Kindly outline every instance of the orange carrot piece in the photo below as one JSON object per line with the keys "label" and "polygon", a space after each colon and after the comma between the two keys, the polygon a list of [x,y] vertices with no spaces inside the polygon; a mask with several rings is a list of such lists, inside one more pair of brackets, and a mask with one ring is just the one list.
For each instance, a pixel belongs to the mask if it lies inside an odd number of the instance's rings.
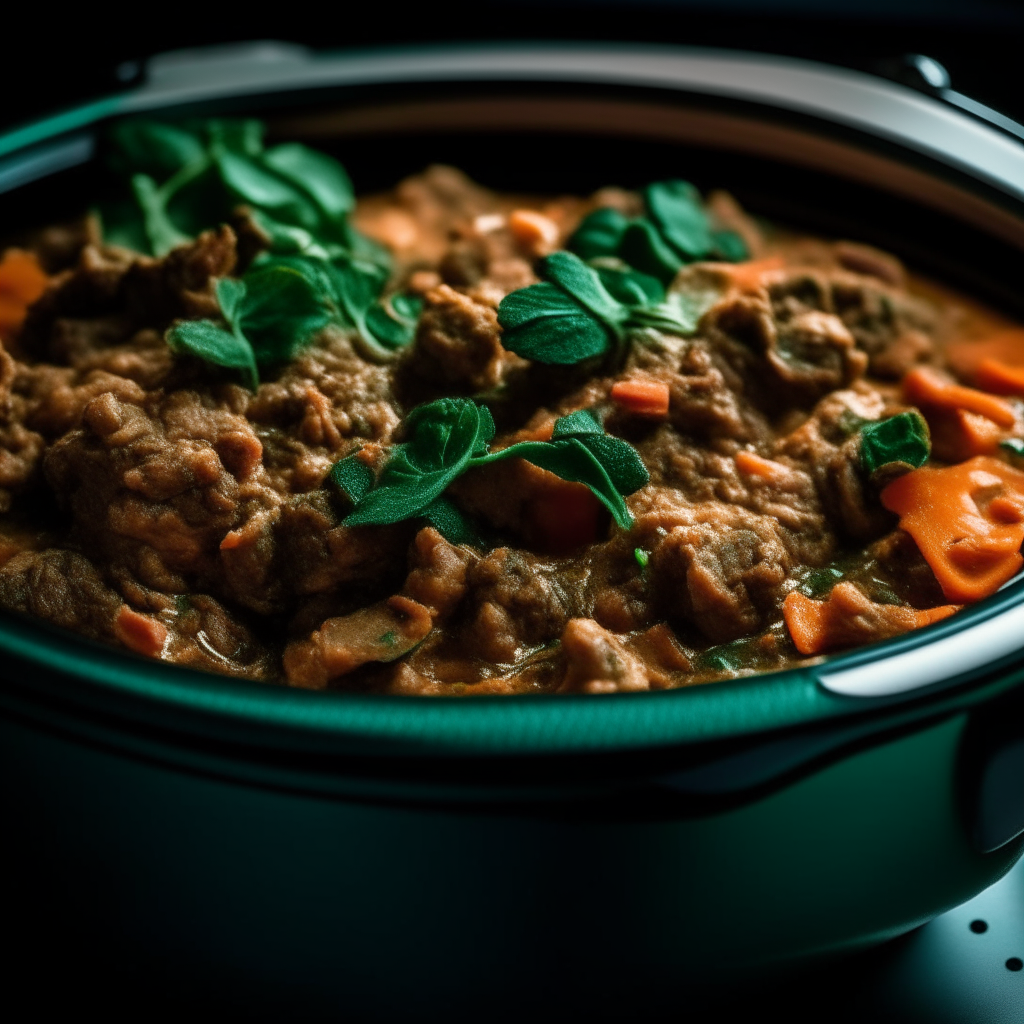
{"label": "orange carrot piece", "polygon": [[903,379],[903,393],[908,401],[921,407],[927,418],[927,407],[931,406],[946,409],[959,409],[984,416],[1005,429],[1014,426],[1017,418],[1013,409],[1002,399],[978,390],[957,384],[947,379],[932,368],[921,366],[910,371]]}
{"label": "orange carrot piece", "polygon": [[975,456],[996,454],[1001,441],[1012,435],[1013,431],[1005,430],[984,416],[959,409],[943,409],[929,406],[927,413],[934,456],[943,461],[954,463],[962,462]]}
{"label": "orange carrot piece", "polygon": [[1024,566],[1020,550],[1024,537],[1024,473],[993,457],[977,456],[961,464],[943,468],[922,467],[894,480],[880,493],[883,505],[900,516],[900,524],[914,539],[949,601],[972,602],[992,594]]}
{"label": "orange carrot piece", "polygon": [[531,429],[525,429],[519,432],[516,436],[516,443],[522,440],[547,441],[552,439],[555,419],[550,419]]}
{"label": "orange carrot piece", "polygon": [[584,545],[594,543],[598,538],[601,522],[602,505],[586,485],[560,480],[552,476],[550,484],[535,494],[530,504],[530,522],[539,544],[545,551],[555,554],[567,553]]}
{"label": "orange carrot piece", "polygon": [[123,604],[114,622],[114,633],[118,640],[131,650],[148,657],[156,657],[161,653],[166,642],[168,634],[167,626],[150,616],[137,612],[128,606]]}
{"label": "orange carrot piece", "polygon": [[559,226],[548,217],[534,210],[516,209],[509,214],[506,222],[509,229],[516,240],[538,254],[549,253],[557,247],[559,236]]}
{"label": "orange carrot piece", "polygon": [[732,286],[741,292],[757,292],[762,286],[762,277],[765,273],[784,268],[785,262],[779,255],[756,260],[722,265],[722,269],[728,277]]}
{"label": "orange carrot piece", "polygon": [[974,380],[978,387],[986,391],[1001,395],[1024,396],[1024,366],[1011,366],[997,359],[991,358],[981,359],[975,372]]}
{"label": "orange carrot piece", "polygon": [[945,354],[950,366],[956,374],[971,380],[983,361],[992,359],[1012,367],[1024,366],[1024,329],[1012,328],[998,331],[984,337],[954,341],[947,345]]}
{"label": "orange carrot piece", "polygon": [[640,415],[656,417],[666,417],[670,406],[670,391],[668,385],[663,382],[635,379],[617,382],[612,388],[610,395],[613,401],[627,411]]}
{"label": "orange carrot piece", "polygon": [[762,457],[754,453],[742,449],[734,457],[736,465],[740,472],[749,476],[755,476],[767,480],[780,480],[790,475],[790,469],[782,464]]}
{"label": "orange carrot piece", "polygon": [[960,609],[956,604],[921,610],[903,606],[872,602],[851,583],[843,582],[836,584],[826,601],[815,601],[795,591],[788,594],[783,605],[783,617],[797,650],[804,656],[813,656],[875,640],[885,639],[941,620]]}
{"label": "orange carrot piece", "polygon": [[8,338],[19,329],[23,322],[29,306],[39,298],[45,290],[48,278],[39,265],[34,254],[18,249],[7,249],[0,261],[0,337]]}

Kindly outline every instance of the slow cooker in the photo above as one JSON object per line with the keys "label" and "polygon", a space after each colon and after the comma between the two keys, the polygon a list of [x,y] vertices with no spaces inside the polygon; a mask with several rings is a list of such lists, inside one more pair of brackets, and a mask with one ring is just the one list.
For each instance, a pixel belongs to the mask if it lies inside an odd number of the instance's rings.
{"label": "slow cooker", "polygon": [[[1024,583],[1014,580],[995,596],[918,633],[783,672],[653,694],[424,700],[305,692],[219,678],[133,657],[19,618],[0,616],[0,755],[9,901],[27,965],[76,962],[101,990],[139,981],[152,991],[254,1013],[344,1014],[356,1019],[547,1016],[675,1011],[701,986],[772,976],[888,940],[977,894],[1011,869],[1024,849]],[[1018,314],[1023,311],[1024,146],[1012,130],[904,85],[829,66],[752,54],[646,46],[480,45],[320,54],[281,44],[256,44],[155,57],[140,86],[0,135],[0,214],[5,231],[82,211],[103,187],[102,133],[117,117],[247,114],[266,118],[272,136],[304,139],[341,157],[362,192],[387,187],[432,161],[456,164],[488,186],[555,193],[676,176],[731,189],[752,211],[820,232],[880,243],[920,269]]]}

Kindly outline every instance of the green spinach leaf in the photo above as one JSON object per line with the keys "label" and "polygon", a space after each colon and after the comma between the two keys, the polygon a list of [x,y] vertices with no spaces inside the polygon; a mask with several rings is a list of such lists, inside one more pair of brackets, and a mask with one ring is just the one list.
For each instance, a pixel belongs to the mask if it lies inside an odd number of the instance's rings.
{"label": "green spinach leaf", "polygon": [[429,505],[464,471],[475,451],[485,449],[494,433],[494,425],[489,411],[468,400],[442,399],[415,408],[405,422],[410,440],[395,447],[375,486],[356,505],[355,509],[345,520],[346,525],[387,524],[414,517]]}
{"label": "green spinach leaf", "polygon": [[925,464],[930,454],[930,436],[927,423],[918,411],[912,410],[881,420],[867,423],[861,430],[860,459],[863,468],[870,476],[887,465],[896,464],[917,468]]}
{"label": "green spinach leaf", "polygon": [[736,262],[750,257],[741,236],[732,231],[714,229],[704,208],[700,194],[690,183],[678,179],[650,184],[643,190],[645,217],[629,218],[611,207],[594,211],[583,220],[569,241],[568,247],[586,261],[615,256],[636,270],[653,277],[667,287],[682,266],[695,260],[715,258]]}
{"label": "green spinach leaf", "polygon": [[250,343],[243,335],[218,325],[208,320],[179,321],[167,331],[166,340],[170,348],[177,353],[191,355],[217,366],[241,370],[249,387],[255,389],[258,384],[258,372],[254,354]]}
{"label": "green spinach leaf", "polygon": [[324,306],[314,285],[294,268],[280,265],[261,265],[240,280],[227,278],[217,281],[216,296],[227,328],[207,320],[179,321],[168,330],[166,340],[172,350],[194,356],[214,365],[242,370],[248,385],[254,389],[259,383],[258,365],[278,363],[289,359],[331,320],[330,311]]}
{"label": "green spinach leaf", "polygon": [[456,507],[441,494],[460,475],[468,470],[513,458],[522,458],[569,481],[584,483],[609,510],[617,523],[627,530],[633,522],[622,498],[647,483],[649,477],[638,455],[627,442],[607,435],[593,412],[581,411],[557,420],[551,442],[524,442],[493,452],[488,449],[496,431],[489,410],[468,399],[443,399],[415,408],[403,424],[407,440],[395,446],[380,476],[370,485],[365,468],[353,455],[337,463],[330,477],[354,503],[354,509],[344,521],[348,525],[388,524],[411,518],[426,518],[451,540],[477,536]]}
{"label": "green spinach leaf", "polygon": [[[247,205],[269,240],[272,253],[301,253],[342,262],[352,257],[389,267],[389,257],[384,248],[356,233],[346,219],[354,204],[353,187],[343,167],[335,159],[294,142],[264,150],[262,125],[259,121],[211,119],[172,125],[142,120],[123,122],[111,129],[111,165],[130,178],[140,179],[132,184],[149,252],[160,255],[203,230],[226,220],[240,203]],[[106,234],[122,240],[137,237],[138,232],[123,209],[108,205],[103,213]]]}
{"label": "green spinach leaf", "polygon": [[712,296],[689,296],[678,293],[666,296],[659,283],[639,272],[589,266],[573,253],[557,252],[542,261],[540,269],[546,280],[508,294],[499,305],[498,320],[503,330],[503,346],[526,358],[549,364],[571,364],[621,350],[636,332],[652,329],[685,336],[694,333],[699,317],[713,300]]}

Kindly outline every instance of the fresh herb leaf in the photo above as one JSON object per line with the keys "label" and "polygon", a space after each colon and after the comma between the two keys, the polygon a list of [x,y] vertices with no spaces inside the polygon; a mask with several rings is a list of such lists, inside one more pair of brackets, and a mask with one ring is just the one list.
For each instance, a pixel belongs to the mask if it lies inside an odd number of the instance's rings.
{"label": "fresh herb leaf", "polygon": [[720,230],[712,233],[715,254],[721,257],[725,262],[741,262],[750,258],[750,254],[744,239],[737,233],[730,230]]}
{"label": "fresh herb leaf", "polygon": [[258,384],[258,373],[254,353],[247,339],[208,320],[179,321],[167,331],[166,340],[170,348],[178,353],[191,355],[215,365],[243,371],[247,384],[254,390]]}
{"label": "fresh herb leaf", "polygon": [[654,277],[667,287],[685,263],[714,257],[734,262],[750,258],[747,248],[741,237],[733,231],[713,229],[698,191],[689,183],[678,179],[650,184],[643,190],[646,216],[629,219],[615,209],[605,208],[594,211],[583,220],[569,241],[568,248],[588,261],[615,256],[636,270]]}
{"label": "fresh herb leaf", "polygon": [[288,143],[274,147],[265,153],[264,160],[280,177],[296,186],[312,198],[324,218],[341,221],[354,207],[355,201],[351,180],[342,165],[332,158],[298,143]]}
{"label": "fresh herb leaf", "polygon": [[605,433],[602,425],[593,410],[580,410],[556,421],[552,434],[552,442],[564,438],[574,438],[591,452],[603,467],[618,492],[624,495],[630,494],[649,483],[649,475],[637,451],[628,442]]}
{"label": "fresh herb leaf", "polygon": [[685,261],[702,259],[708,256],[715,246],[699,192],[689,182],[673,180],[649,185],[644,191],[645,204],[651,221],[656,227],[661,238]]}
{"label": "fresh herb leaf", "polygon": [[870,475],[888,465],[895,464],[917,468],[925,464],[930,454],[930,436],[927,423],[919,412],[912,410],[881,420],[868,423],[861,430],[860,459],[863,470]]}
{"label": "fresh herb leaf", "polygon": [[345,521],[346,525],[394,523],[417,515],[437,498],[465,469],[475,451],[485,450],[494,435],[494,423],[488,410],[470,401],[446,398],[416,407],[405,422],[410,440],[395,447],[374,488],[362,498]]}
{"label": "fresh herb leaf", "polygon": [[1024,439],[1018,438],[1010,438],[1000,442],[999,447],[1017,458],[1024,458]]}
{"label": "fresh herb leaf", "polygon": [[657,305],[665,300],[665,289],[658,278],[630,268],[625,262],[614,260],[620,266],[609,266],[599,261],[595,261],[591,264],[597,272],[601,282],[609,293],[618,301],[628,306],[645,305]]}
{"label": "fresh herb leaf", "polygon": [[374,474],[371,468],[354,454],[336,462],[329,475],[331,480],[346,496],[353,504],[357,504],[369,491],[374,483]]}
{"label": "fresh herb leaf", "polygon": [[550,442],[522,442],[478,460],[477,464],[484,464],[509,458],[518,457],[552,473],[564,480],[585,484],[608,509],[619,526],[628,530],[632,525],[632,519],[622,497],[599,458],[576,437],[569,437]]}
{"label": "fresh herb leaf", "polygon": [[390,358],[394,351],[407,345],[414,336],[422,301],[415,297],[401,297],[398,306],[381,302],[381,293],[388,275],[376,264],[353,260],[345,264],[331,264],[326,266],[329,294],[340,323],[355,330],[363,354],[374,360],[384,360]]}
{"label": "fresh herb leaf", "polygon": [[624,234],[617,254],[628,264],[647,274],[655,277],[666,286],[673,280],[684,262],[664,239],[654,224],[648,220],[640,219],[631,224]]}
{"label": "fresh herb leaf", "polygon": [[526,358],[547,364],[570,365],[607,352],[610,346],[609,330],[579,302],[552,283],[542,282],[508,294],[499,304],[498,319],[503,329],[503,343],[506,348]]}
{"label": "fresh herb leaf", "polygon": [[568,248],[587,261],[602,257],[614,256],[617,252],[624,233],[630,223],[629,219],[618,210],[606,207],[597,209],[585,217],[569,241]]}
{"label": "fresh herb leaf", "polygon": [[205,151],[204,142],[197,134],[178,126],[149,121],[134,120],[117,123],[111,130],[112,162],[116,168],[126,174],[143,173],[157,177],[168,177],[188,165],[203,159]]}
{"label": "fresh herb leaf", "polygon": [[331,320],[330,312],[322,303],[315,287],[305,276],[289,266],[264,264],[251,271],[241,280],[226,278],[217,281],[216,295],[227,329],[207,320],[179,321],[169,329],[165,338],[173,351],[190,354],[214,365],[243,370],[248,384],[253,390],[259,383],[257,364],[272,364],[288,360]]}
{"label": "fresh herb leaf", "polygon": [[313,231],[319,226],[320,216],[313,202],[300,190],[252,158],[226,150],[216,157],[216,164],[223,182],[235,200],[265,211],[277,220]]}
{"label": "fresh herb leaf", "polygon": [[422,510],[421,516],[450,542],[454,544],[463,544],[475,547],[483,547],[483,540],[460,510],[449,500],[442,496],[437,498]]}
{"label": "fresh herb leaf", "polygon": [[164,255],[176,246],[188,241],[188,236],[179,231],[170,219],[163,194],[151,177],[142,173],[133,175],[131,182],[134,195],[142,214],[144,228],[153,251],[157,255]]}
{"label": "fresh herb leaf", "polygon": [[[346,219],[354,204],[352,185],[343,167],[335,159],[294,142],[264,150],[262,125],[259,121],[210,119],[177,126],[145,121],[124,122],[111,130],[111,165],[130,177],[144,174],[149,180],[133,187],[143,217],[148,249],[159,256],[202,230],[227,220],[239,203],[245,203],[270,241],[271,251],[283,254],[300,252],[326,259],[343,261],[353,258],[389,266],[386,250],[355,232]],[[116,207],[106,207],[103,224],[110,235],[122,238],[134,237],[135,231]]]}
{"label": "fresh herb leaf", "polygon": [[519,457],[564,479],[585,484],[609,510],[618,524],[627,530],[633,522],[622,498],[647,483],[649,476],[637,454],[626,441],[606,435],[592,411],[579,411],[557,420],[551,442],[523,442],[495,452],[488,451],[496,429],[489,410],[468,399],[447,398],[415,408],[404,423],[407,441],[395,446],[381,474],[366,491],[366,473],[354,466],[353,455],[335,465],[331,478],[356,503],[353,511],[345,520],[346,525],[388,524],[415,517],[425,517],[449,538],[476,536],[456,508],[440,496],[446,488],[466,470]]}
{"label": "fresh herb leaf", "polygon": [[[330,322],[330,312],[324,305],[319,292],[306,276],[289,266],[276,263],[258,265],[244,276],[245,293],[238,310],[238,328],[250,340],[258,362],[270,364],[288,361],[320,330]],[[227,317],[220,291],[218,287],[218,299]]]}
{"label": "fresh herb leaf", "polygon": [[[499,305],[498,320],[503,329],[503,346],[526,358],[549,364],[570,364],[623,349],[631,334],[651,329],[682,335],[693,334],[700,316],[712,299],[676,293],[655,302],[654,296],[663,295],[658,284],[642,274],[591,268],[573,253],[557,252],[542,261],[540,270],[548,280],[508,294]],[[603,284],[602,273],[612,284],[614,292]]]}
{"label": "fresh herb leaf", "polygon": [[648,552],[641,548],[638,547],[634,549],[634,558],[641,571],[642,572],[646,570],[649,564],[650,556]]}

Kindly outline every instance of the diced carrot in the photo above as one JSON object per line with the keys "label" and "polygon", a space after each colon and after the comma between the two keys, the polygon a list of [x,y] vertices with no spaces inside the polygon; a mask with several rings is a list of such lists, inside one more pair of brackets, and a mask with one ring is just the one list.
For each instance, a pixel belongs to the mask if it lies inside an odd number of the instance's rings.
{"label": "diced carrot", "polygon": [[555,554],[566,553],[587,544],[594,543],[598,538],[601,522],[602,505],[590,489],[584,485],[560,480],[552,475],[550,484],[537,492],[532,499],[529,506],[530,521],[540,546],[546,551]]}
{"label": "diced carrot", "polygon": [[161,653],[166,642],[168,634],[167,627],[157,619],[136,611],[124,604],[119,611],[114,624],[114,633],[118,640],[131,650],[148,657],[156,657]]}
{"label": "diced carrot", "polygon": [[516,442],[529,440],[540,441],[546,441],[552,438],[555,421],[554,419],[550,419],[533,428],[527,428],[520,431],[516,434]]}
{"label": "diced carrot", "polygon": [[48,282],[48,278],[39,265],[37,259],[32,253],[17,249],[8,249],[0,262],[0,338],[9,338],[21,327],[28,309],[43,293]]}
{"label": "diced carrot", "polygon": [[734,455],[736,465],[740,472],[749,476],[755,476],[766,480],[777,481],[790,475],[790,469],[782,464],[762,457],[752,452],[741,450]]}
{"label": "diced carrot", "polygon": [[936,407],[928,407],[926,414],[929,424],[933,452],[936,458],[952,463],[961,462],[978,455],[991,455],[997,452],[1000,442],[1012,434],[984,416],[959,409],[944,409]]}
{"label": "diced carrot", "polygon": [[972,379],[983,361],[992,359],[1011,367],[1024,367],[1024,329],[1012,328],[998,331],[992,334],[979,338],[954,341],[947,345],[945,353],[948,362],[955,373],[967,379]]}
{"label": "diced carrot", "polygon": [[632,380],[620,381],[613,385],[610,395],[614,402],[628,411],[640,415],[655,417],[666,417],[670,406],[670,391],[668,385],[662,382],[637,379]]}
{"label": "diced carrot", "polygon": [[785,263],[782,257],[773,256],[757,260],[721,265],[721,268],[728,277],[732,286],[741,292],[757,292],[762,286],[762,277],[766,273],[783,268]]}
{"label": "diced carrot", "polygon": [[979,390],[957,384],[949,380],[932,368],[921,366],[910,371],[903,379],[903,392],[908,401],[921,407],[927,418],[926,407],[931,406],[949,409],[960,409],[984,416],[1005,429],[1014,426],[1017,418],[1015,412],[1004,400]]}
{"label": "diced carrot", "polygon": [[996,394],[1024,396],[1024,367],[1018,366],[1011,366],[997,359],[987,358],[980,361],[974,375],[974,380],[979,388]]}
{"label": "diced carrot", "polygon": [[508,215],[507,226],[516,240],[538,255],[552,252],[557,245],[559,237],[559,228],[550,218],[534,210],[516,209]]}
{"label": "diced carrot", "polygon": [[795,591],[787,595],[783,607],[784,621],[798,651],[805,656],[814,656],[862,643],[888,638],[938,621],[954,613],[960,606],[949,605],[923,610],[871,601],[850,582],[837,583],[825,601],[815,601]]}
{"label": "diced carrot", "polygon": [[[913,537],[949,601],[970,602],[989,596],[1019,571],[1024,562],[1019,550],[1024,540],[1024,474],[994,457],[977,456],[961,464],[943,468],[923,467],[897,478],[880,493],[883,505],[900,516],[900,526]],[[1013,509],[1022,509],[1020,516]]]}

